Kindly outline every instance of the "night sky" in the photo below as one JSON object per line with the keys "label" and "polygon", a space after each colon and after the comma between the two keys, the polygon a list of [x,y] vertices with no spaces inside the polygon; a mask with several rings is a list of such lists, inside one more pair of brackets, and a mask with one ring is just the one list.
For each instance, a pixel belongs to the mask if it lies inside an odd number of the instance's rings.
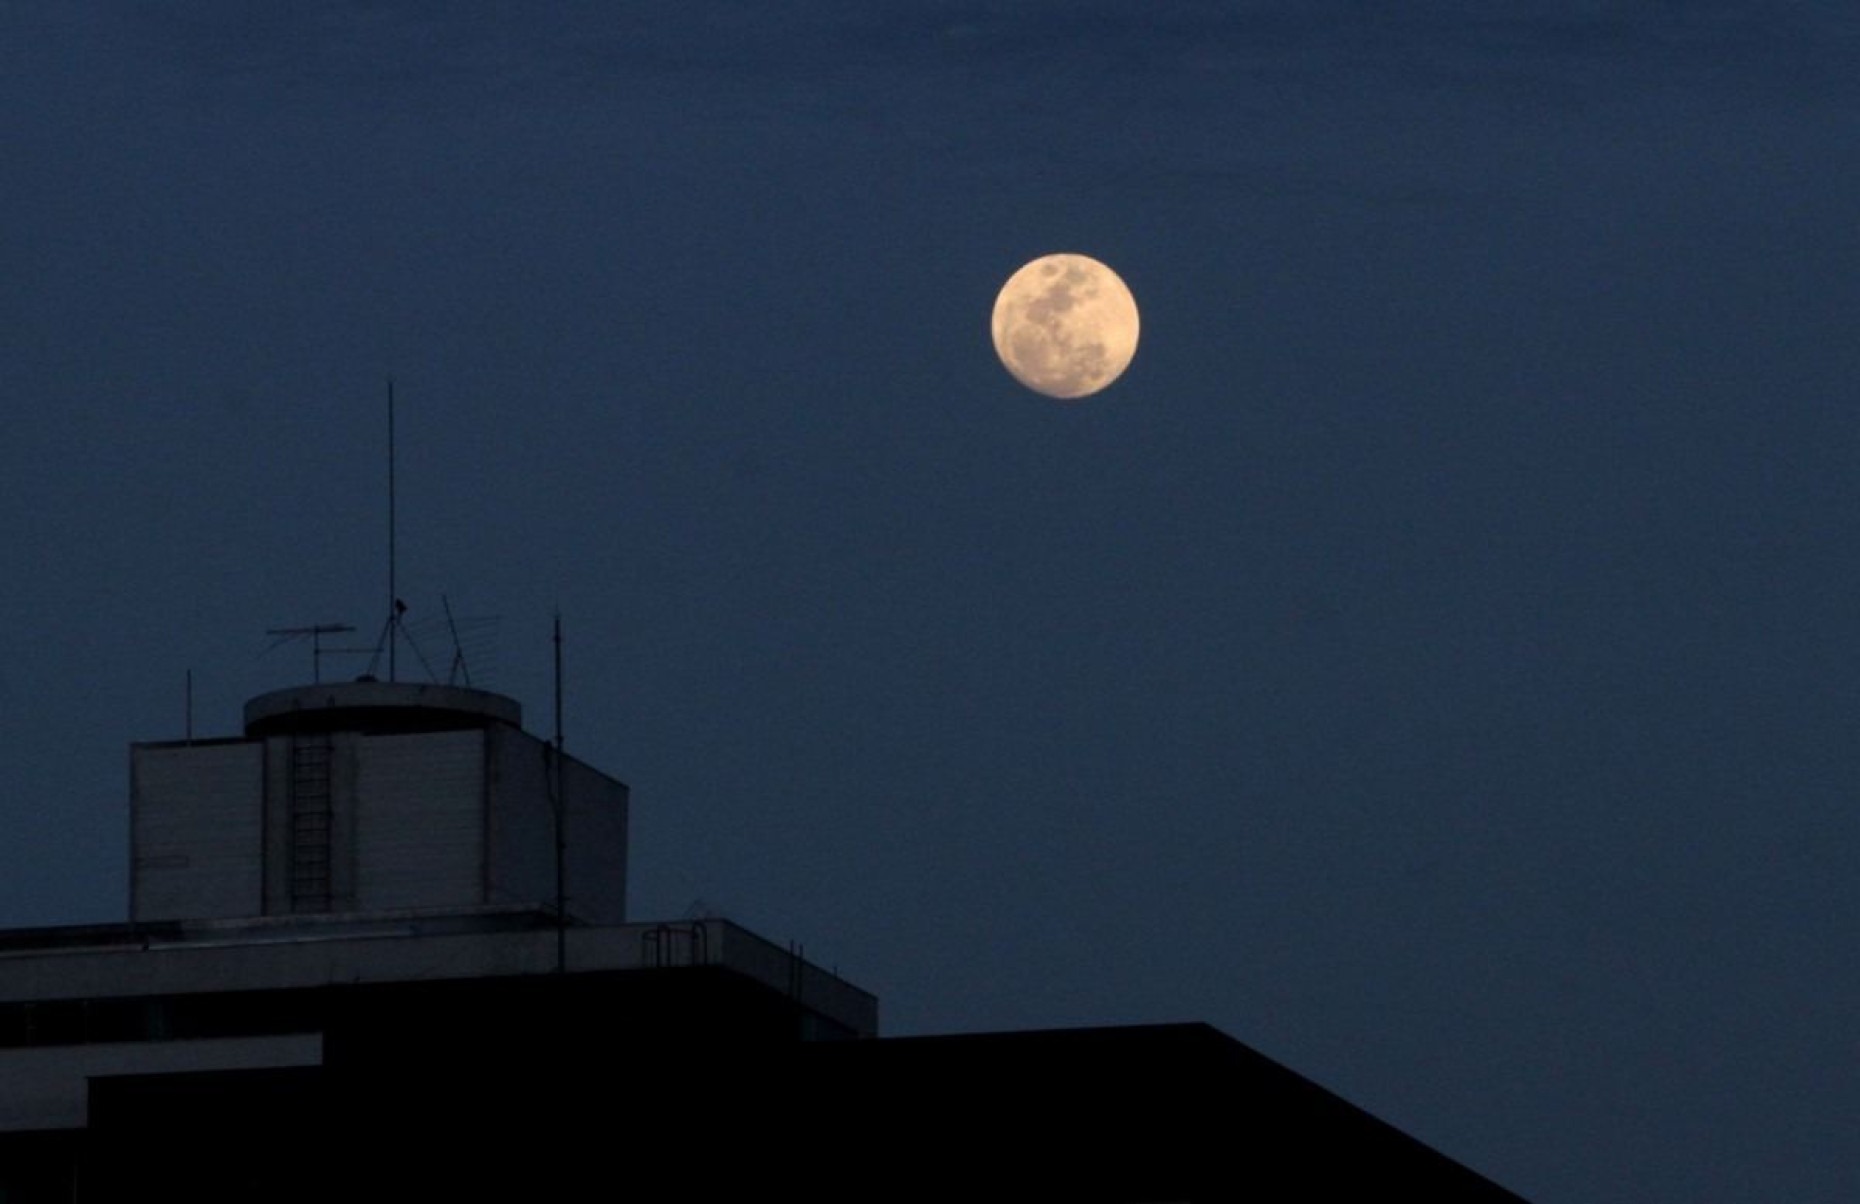
{"label": "night sky", "polygon": [[[465,622],[472,682],[519,697],[533,731],[550,730],[550,616],[564,616],[569,749],[633,785],[633,915],[724,914],[879,993],[889,1034],[1204,1019],[1540,1204],[1860,1198],[1860,809],[1860,397],[1860,15],[1838,2],[1340,3],[253,4],[226,2],[0,6],[1,717],[0,925],[105,922],[126,914],[127,743],[182,736],[190,670],[198,734],[233,734],[245,697],[309,679],[308,646],[271,648],[267,628],[346,621],[372,644],[386,609],[385,384],[398,394],[400,590],[416,640],[444,676],[443,598]],[[1051,250],[1095,255],[1129,282],[1145,323],[1135,364],[1109,391],[1073,404],[1031,394],[996,362],[987,325],[996,289],[1024,261]]]}

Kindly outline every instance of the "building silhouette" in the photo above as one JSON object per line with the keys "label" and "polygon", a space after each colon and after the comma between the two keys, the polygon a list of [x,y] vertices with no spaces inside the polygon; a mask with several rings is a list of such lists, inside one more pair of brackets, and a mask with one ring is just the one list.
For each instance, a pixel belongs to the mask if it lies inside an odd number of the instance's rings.
{"label": "building silhouette", "polygon": [[991,1196],[1115,1201],[1368,1198],[1412,1190],[1436,1200],[1515,1201],[1512,1194],[1210,1027],[1190,1024],[881,1039],[875,996],[725,919],[636,922],[626,915],[627,786],[525,731],[515,701],[477,689],[366,681],[280,690],[250,701],[239,737],[133,745],[130,766],[130,919],[120,924],[0,932],[0,1201],[375,1198],[442,1191],[480,1199],[513,1192],[659,1200],[776,1192],[814,1199]]}

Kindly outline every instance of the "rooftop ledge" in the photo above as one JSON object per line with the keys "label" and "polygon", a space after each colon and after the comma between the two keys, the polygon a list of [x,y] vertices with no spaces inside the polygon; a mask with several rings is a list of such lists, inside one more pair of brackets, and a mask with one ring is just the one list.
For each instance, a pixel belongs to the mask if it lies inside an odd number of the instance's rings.
{"label": "rooftop ledge", "polygon": [[500,723],[521,727],[521,706],[514,699],[484,690],[434,684],[366,681],[291,687],[266,693],[248,700],[243,711],[247,738],[357,730],[371,735],[478,729]]}
{"label": "rooftop ledge", "polygon": [[[550,974],[557,970],[557,929],[547,910],[506,907],[114,925],[0,932],[0,1002],[127,997],[195,992],[286,989],[334,985]],[[877,999],[872,994],[728,920],[710,918],[671,922],[569,927],[560,934],[569,973],[704,966],[726,968],[797,1000],[860,1037],[877,1034]]]}

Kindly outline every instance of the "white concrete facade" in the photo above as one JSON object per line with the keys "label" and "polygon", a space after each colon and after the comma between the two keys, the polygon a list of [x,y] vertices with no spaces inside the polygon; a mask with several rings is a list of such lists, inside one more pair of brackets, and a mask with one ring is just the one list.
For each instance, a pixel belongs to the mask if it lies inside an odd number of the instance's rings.
{"label": "white concrete facade", "polygon": [[[314,696],[329,705],[313,710],[263,709],[243,739],[136,745],[131,754],[131,919],[137,921],[224,919],[294,914],[509,905],[555,907],[557,816],[564,846],[563,883],[568,916],[581,923],[613,924],[625,922],[628,790],[624,784],[568,756],[557,769],[553,747],[502,719],[484,703],[458,712],[433,703],[430,687],[321,686]],[[305,716],[302,730],[281,732],[294,716]],[[388,707],[397,698],[423,704]]]}

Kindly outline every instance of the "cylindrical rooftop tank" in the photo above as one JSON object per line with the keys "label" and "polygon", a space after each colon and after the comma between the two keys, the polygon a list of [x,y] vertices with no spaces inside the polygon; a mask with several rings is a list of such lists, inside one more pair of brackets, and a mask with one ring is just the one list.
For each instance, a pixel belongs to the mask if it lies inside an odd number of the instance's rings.
{"label": "cylindrical rooftop tank", "polygon": [[506,696],[472,688],[412,683],[362,681],[293,687],[265,693],[248,701],[243,712],[246,738],[351,731],[369,735],[401,734],[482,729],[500,723],[521,727],[521,705]]}

